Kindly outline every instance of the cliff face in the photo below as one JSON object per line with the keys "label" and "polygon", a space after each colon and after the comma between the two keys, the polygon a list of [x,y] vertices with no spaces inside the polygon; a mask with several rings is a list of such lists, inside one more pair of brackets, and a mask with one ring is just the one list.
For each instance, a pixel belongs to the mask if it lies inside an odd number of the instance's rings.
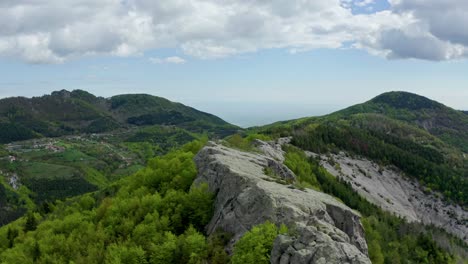
{"label": "cliff face", "polygon": [[[419,222],[427,225],[431,224],[437,226],[458,237],[468,243],[468,212],[460,206],[445,202],[441,199],[442,195],[438,195],[434,192],[424,192],[418,182],[410,179],[404,175],[401,171],[387,167],[381,167],[375,163],[364,158],[353,158],[341,151],[338,155],[332,154],[331,157],[334,165],[331,165],[328,157],[321,155],[321,165],[336,177],[338,177],[350,183],[352,187],[369,201],[377,205],[385,210],[406,218],[409,222]],[[307,155],[316,157],[318,154],[310,152],[306,152]]]}
{"label": "cliff face", "polygon": [[[281,150],[276,148],[276,153],[266,152],[266,154],[242,152],[210,142],[207,146],[200,151],[195,159],[199,173],[195,183],[205,182],[209,184],[210,190],[216,194],[214,215],[207,227],[208,235],[220,228],[234,234],[228,249],[231,250],[236,241],[247,231],[256,225],[263,223],[268,220],[277,224],[286,224],[294,235],[281,235],[276,238],[271,255],[271,263],[371,263],[367,255],[367,247],[359,215],[355,212],[329,195],[309,189],[305,190],[299,190],[290,185],[282,183],[294,181],[294,174],[280,162]],[[266,167],[284,181],[275,179],[265,174]],[[270,150],[275,149],[266,147]]]}

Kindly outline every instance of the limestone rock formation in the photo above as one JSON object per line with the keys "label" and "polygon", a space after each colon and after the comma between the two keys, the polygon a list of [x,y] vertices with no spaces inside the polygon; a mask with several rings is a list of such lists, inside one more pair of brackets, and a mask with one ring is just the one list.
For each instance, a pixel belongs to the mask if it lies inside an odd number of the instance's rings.
{"label": "limestone rock formation", "polygon": [[281,235],[276,238],[271,255],[271,263],[371,263],[368,257],[367,247],[359,214],[355,212],[331,196],[310,189],[300,190],[266,175],[265,171],[268,167],[285,180],[294,179],[294,174],[277,159],[262,154],[242,152],[211,142],[199,152],[195,158],[199,173],[195,183],[207,182],[211,191],[216,194],[214,215],[207,227],[208,234],[215,232],[218,228],[234,234],[229,246],[228,251],[242,235],[256,225],[263,223],[268,220],[274,223],[287,225],[292,232],[292,235]]}
{"label": "limestone rock formation", "polygon": [[282,145],[287,144],[289,144],[291,140],[291,137],[286,137],[284,138],[280,138],[275,141],[267,142],[260,140],[254,140],[253,144],[265,155],[274,159],[281,162],[284,162],[284,156],[285,152],[282,149]]}
{"label": "limestone rock formation", "polygon": [[[331,154],[330,158],[320,154],[321,165],[332,174],[350,183],[353,188],[368,200],[385,210],[406,218],[409,222],[419,222],[427,225],[431,224],[442,228],[468,243],[468,212],[458,205],[451,204],[442,200],[442,195],[438,195],[434,192],[425,192],[418,182],[407,177],[405,177],[404,173],[395,168],[389,167],[382,167],[375,163],[364,158],[353,158],[343,152],[336,154]],[[320,155],[306,151],[306,155],[316,157]]]}

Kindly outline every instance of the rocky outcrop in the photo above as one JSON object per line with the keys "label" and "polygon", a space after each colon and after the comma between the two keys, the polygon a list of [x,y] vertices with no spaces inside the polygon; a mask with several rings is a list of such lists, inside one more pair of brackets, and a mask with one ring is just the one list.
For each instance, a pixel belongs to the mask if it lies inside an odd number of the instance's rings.
{"label": "rocky outcrop", "polygon": [[282,146],[286,144],[289,144],[291,140],[291,137],[283,137],[285,138],[280,138],[275,141],[266,142],[261,140],[256,139],[253,143],[256,148],[261,151],[265,155],[274,159],[281,162],[281,163],[284,162],[284,156],[285,152],[282,150]]}
{"label": "rocky outcrop", "polygon": [[208,235],[219,229],[229,232],[234,235],[228,247],[229,251],[242,235],[256,225],[263,223],[268,220],[277,224],[284,224],[289,227],[291,234],[277,236],[271,254],[271,263],[370,263],[367,253],[367,247],[359,214],[355,212],[331,196],[310,189],[300,190],[294,187],[265,174],[266,168],[271,168],[281,179],[294,179],[294,174],[281,163],[281,158],[273,158],[269,155],[242,152],[211,142],[197,154],[195,160],[199,172],[195,184],[202,182],[208,183],[210,190],[216,194],[214,215],[207,227]]}
{"label": "rocky outcrop", "polygon": [[[445,202],[441,199],[442,195],[437,193],[424,190],[417,181],[409,179],[402,172],[395,168],[387,167],[382,167],[375,163],[364,158],[354,158],[341,151],[338,155],[332,154],[328,157],[321,154],[321,165],[325,168],[332,174],[350,183],[353,188],[368,200],[385,210],[406,218],[409,221],[422,223],[427,225],[431,224],[442,228],[468,243],[468,212],[459,206]],[[307,155],[317,157],[317,154],[310,152],[306,152]]]}

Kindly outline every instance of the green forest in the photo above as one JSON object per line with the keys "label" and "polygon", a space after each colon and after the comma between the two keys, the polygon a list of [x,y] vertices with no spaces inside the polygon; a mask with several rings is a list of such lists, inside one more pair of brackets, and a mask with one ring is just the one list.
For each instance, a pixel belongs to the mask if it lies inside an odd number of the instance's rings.
{"label": "green forest", "polygon": [[202,142],[195,142],[164,156],[149,160],[147,167],[130,177],[124,178],[104,190],[70,199],[50,205],[47,213],[38,211],[29,214],[20,220],[2,228],[0,232],[0,243],[1,247],[0,262],[5,263],[198,263],[214,254],[221,254],[219,245],[207,240],[203,234],[203,227],[211,217],[213,195],[209,193],[204,185],[189,189],[197,173],[192,159],[195,152],[202,146]]}
{"label": "green forest", "polygon": [[[150,159],[147,166],[133,175],[119,180],[103,190],[51,203],[0,229],[0,263],[7,263],[136,263],[207,263],[229,263],[231,258],[223,249],[231,236],[220,229],[208,239],[204,233],[204,227],[212,217],[214,194],[209,192],[206,184],[190,188],[196,176],[196,169],[193,158],[206,141],[194,141],[163,156]],[[236,245],[231,263],[250,263],[267,262],[273,241],[277,234],[287,232],[287,227],[277,227],[269,222],[253,228]]]}

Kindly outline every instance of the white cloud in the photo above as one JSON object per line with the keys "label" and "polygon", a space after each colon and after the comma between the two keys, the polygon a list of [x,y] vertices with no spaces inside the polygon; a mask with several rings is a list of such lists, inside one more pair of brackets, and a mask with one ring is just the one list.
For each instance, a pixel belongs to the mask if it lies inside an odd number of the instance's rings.
{"label": "white cloud", "polygon": [[182,64],[186,63],[186,60],[180,57],[176,56],[170,56],[172,57],[160,58],[155,57],[149,58],[149,60],[150,62],[156,64]]}
{"label": "white cloud", "polygon": [[467,58],[468,54],[468,31],[465,29],[468,24],[468,2],[461,0],[446,0],[442,1],[438,0],[390,0],[392,7],[392,12],[399,17],[411,17],[407,22],[397,27],[390,28],[383,30],[376,34],[376,37],[379,41],[369,48],[383,51],[391,58],[413,58],[429,60],[446,60]]}
{"label": "white cloud", "polygon": [[353,4],[356,6],[361,7],[365,7],[369,5],[374,4],[375,0],[360,0],[362,1],[357,1]]}
{"label": "white cloud", "polygon": [[368,8],[375,4],[374,0],[254,0],[249,1],[235,0],[99,0],[2,0],[0,6],[0,55],[15,57],[34,63],[59,63],[75,57],[98,55],[133,56],[142,54],[146,51],[162,48],[177,48],[187,55],[206,59],[219,58],[271,48],[284,48],[294,52],[311,50],[317,48],[340,48],[346,43],[354,43],[354,47],[366,49],[371,53],[396,58],[416,58],[434,60],[441,60],[463,58],[468,54],[468,32],[464,29],[468,22],[468,2],[461,0],[390,0],[391,10],[368,14],[352,14],[352,6]]}

